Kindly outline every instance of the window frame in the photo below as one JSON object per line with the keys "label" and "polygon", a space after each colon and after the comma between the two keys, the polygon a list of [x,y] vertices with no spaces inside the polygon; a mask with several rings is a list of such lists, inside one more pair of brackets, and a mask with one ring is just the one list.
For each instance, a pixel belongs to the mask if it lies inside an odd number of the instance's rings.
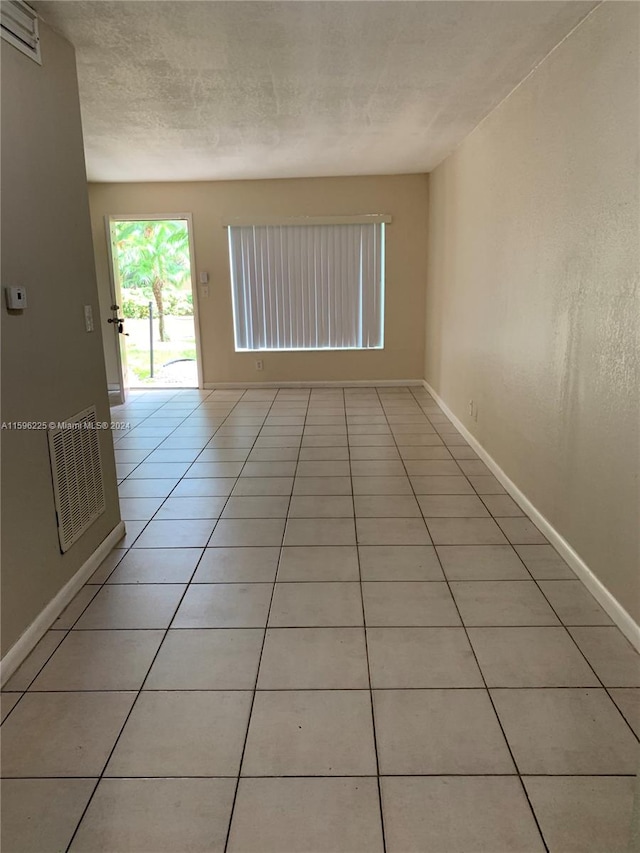
{"label": "window frame", "polygon": [[[227,237],[234,343],[234,351],[238,353],[257,353],[278,352],[283,353],[312,352],[368,352],[385,350],[386,286],[386,225],[392,223],[392,216],[385,214],[363,214],[356,215],[305,217],[281,217],[275,218],[268,216],[236,217],[223,220],[223,225],[227,230]],[[238,346],[236,290],[234,284],[232,228],[236,227],[255,228],[267,226],[349,225],[350,224],[366,225],[371,224],[380,225],[380,306],[379,346],[351,346],[243,347]]]}

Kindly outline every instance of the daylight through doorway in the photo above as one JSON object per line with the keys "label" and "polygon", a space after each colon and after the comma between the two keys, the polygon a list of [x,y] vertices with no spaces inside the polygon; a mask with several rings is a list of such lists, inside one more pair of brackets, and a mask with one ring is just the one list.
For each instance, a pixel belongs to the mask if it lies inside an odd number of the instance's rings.
{"label": "daylight through doorway", "polygon": [[120,291],[118,299],[124,323],[126,359],[130,387],[198,387],[194,314],[188,222],[177,218],[173,220],[112,220],[111,227],[115,279]]}

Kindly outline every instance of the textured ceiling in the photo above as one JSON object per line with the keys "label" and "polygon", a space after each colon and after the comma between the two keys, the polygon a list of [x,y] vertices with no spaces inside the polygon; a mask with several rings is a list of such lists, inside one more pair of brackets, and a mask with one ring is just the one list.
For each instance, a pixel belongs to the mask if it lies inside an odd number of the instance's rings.
{"label": "textured ceiling", "polygon": [[147,181],[232,179],[425,172],[437,165],[597,3],[589,2],[392,2],[221,2],[181,0],[92,0],[45,0],[33,3],[43,18],[76,46],[88,173],[92,181]]}

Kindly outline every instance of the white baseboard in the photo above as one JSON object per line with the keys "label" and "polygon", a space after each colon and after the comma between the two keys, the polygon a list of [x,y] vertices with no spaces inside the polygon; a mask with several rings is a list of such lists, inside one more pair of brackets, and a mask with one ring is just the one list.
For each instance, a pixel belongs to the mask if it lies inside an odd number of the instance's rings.
{"label": "white baseboard", "polygon": [[0,685],[4,685],[22,663],[80,589],[124,535],[126,531],[124,522],[120,521],[72,577],[41,612],[4,656],[0,662]]}
{"label": "white baseboard", "polygon": [[204,390],[253,388],[320,388],[343,387],[387,387],[422,386],[423,380],[419,379],[391,380],[375,380],[308,381],[287,381],[281,382],[277,381],[253,382],[225,382],[207,383],[203,385]]}
{"label": "white baseboard", "polygon": [[532,503],[449,408],[427,381],[423,379],[422,384],[473,449],[492,472],[509,494],[530,518],[567,563],[614,622],[635,648],[640,652],[640,626],[604,585],[572,547]]}

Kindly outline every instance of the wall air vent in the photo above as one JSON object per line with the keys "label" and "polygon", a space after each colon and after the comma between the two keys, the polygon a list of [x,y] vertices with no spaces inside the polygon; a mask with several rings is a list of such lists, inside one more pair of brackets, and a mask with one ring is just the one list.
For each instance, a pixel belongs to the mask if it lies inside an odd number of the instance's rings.
{"label": "wall air vent", "polygon": [[0,31],[3,38],[36,62],[41,65],[40,45],[38,31],[38,17],[36,12],[26,3],[21,0],[0,0]]}
{"label": "wall air vent", "polygon": [[91,407],[48,430],[49,447],[60,544],[63,553],[71,547],[105,509],[103,476],[95,407]]}

